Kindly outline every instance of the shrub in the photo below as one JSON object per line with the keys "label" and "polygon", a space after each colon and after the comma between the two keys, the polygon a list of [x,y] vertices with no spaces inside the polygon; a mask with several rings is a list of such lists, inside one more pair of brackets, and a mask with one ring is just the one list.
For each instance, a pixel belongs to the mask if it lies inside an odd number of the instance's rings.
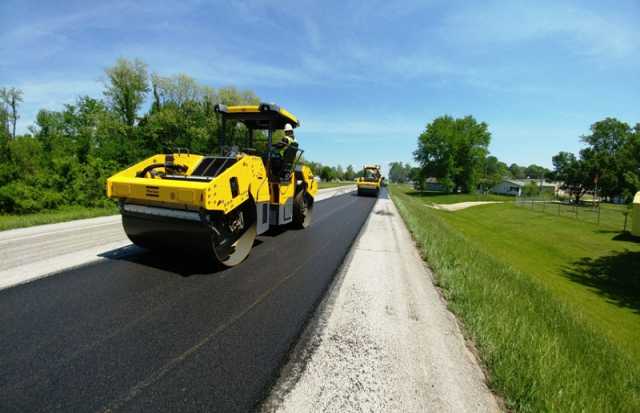
{"label": "shrub", "polygon": [[0,188],[0,211],[8,213],[23,214],[37,212],[44,209],[51,209],[56,208],[63,203],[63,198],[61,194],[51,190],[44,190],[27,185],[22,182],[12,182]]}

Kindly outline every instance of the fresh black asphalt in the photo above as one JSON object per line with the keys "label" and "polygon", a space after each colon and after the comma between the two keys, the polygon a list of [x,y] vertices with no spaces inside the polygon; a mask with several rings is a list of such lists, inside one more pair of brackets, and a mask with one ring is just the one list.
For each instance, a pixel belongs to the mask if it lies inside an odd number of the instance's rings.
{"label": "fresh black asphalt", "polygon": [[105,260],[0,292],[0,412],[77,411],[251,411],[265,397],[291,347],[326,290],[372,208],[375,200],[348,194],[316,203],[313,226],[304,230],[291,230],[259,237],[249,258],[239,266],[218,272],[206,264],[191,258],[157,254],[135,249],[128,254],[108,253]]}

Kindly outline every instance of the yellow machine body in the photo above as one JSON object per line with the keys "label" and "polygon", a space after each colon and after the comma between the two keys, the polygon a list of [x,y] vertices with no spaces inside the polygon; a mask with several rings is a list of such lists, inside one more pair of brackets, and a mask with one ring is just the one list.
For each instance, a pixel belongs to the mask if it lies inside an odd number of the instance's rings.
{"label": "yellow machine body", "polygon": [[[238,154],[236,162],[210,181],[206,182],[173,180],[165,179],[158,177],[137,177],[136,174],[147,166],[158,163],[165,163],[167,155],[159,154],[140,162],[108,179],[107,184],[107,193],[109,197],[137,203],[179,208],[197,211],[201,209],[212,211],[216,210],[227,213],[239,206],[251,197],[256,202],[270,202],[270,195],[266,171],[262,159],[256,156]],[[185,172],[185,176],[190,176],[205,157],[201,155],[185,154],[172,154],[176,163],[188,165],[189,169]],[[229,182],[232,177],[237,178],[238,190],[234,197]],[[161,167],[155,171],[165,172],[165,168]]]}
{"label": "yellow machine body", "polygon": [[208,156],[186,153],[156,154],[116,174],[107,180],[107,196],[119,201],[126,234],[136,244],[151,249],[168,248],[192,252],[196,250],[214,253],[219,262],[229,266],[239,263],[248,253],[255,237],[272,227],[289,224],[305,227],[310,224],[310,215],[318,188],[311,169],[297,162],[302,152],[296,145],[287,148],[282,157],[272,150],[272,132],[288,124],[298,127],[299,121],[293,115],[273,104],[263,104],[252,106],[216,106],[216,112],[220,114],[222,121],[230,120],[244,123],[253,136],[253,129],[269,130],[268,150],[261,156],[234,148],[219,156]]}
{"label": "yellow machine body", "polygon": [[383,183],[383,179],[380,166],[376,165],[365,165],[363,169],[363,176],[357,179],[356,182],[358,195],[373,195],[377,196]]}

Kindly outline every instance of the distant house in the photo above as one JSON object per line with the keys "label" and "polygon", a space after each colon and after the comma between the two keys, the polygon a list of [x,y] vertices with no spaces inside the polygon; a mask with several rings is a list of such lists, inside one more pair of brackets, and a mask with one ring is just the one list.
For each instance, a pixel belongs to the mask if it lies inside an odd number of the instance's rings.
{"label": "distant house", "polygon": [[507,195],[520,196],[525,186],[532,182],[541,187],[543,192],[548,192],[555,193],[558,189],[558,184],[552,182],[542,181],[534,179],[503,179],[500,183],[494,186],[491,190],[492,193],[503,195]]}
{"label": "distant house", "polygon": [[445,184],[440,183],[436,177],[430,177],[425,179],[422,183],[422,188],[419,188],[419,182],[414,182],[414,188],[432,192],[446,192],[447,188]]}

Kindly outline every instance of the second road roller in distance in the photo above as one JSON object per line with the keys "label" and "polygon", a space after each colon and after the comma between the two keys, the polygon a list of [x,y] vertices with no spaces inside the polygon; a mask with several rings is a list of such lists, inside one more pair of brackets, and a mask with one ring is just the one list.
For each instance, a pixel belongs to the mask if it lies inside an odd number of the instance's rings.
{"label": "second road roller in distance", "polygon": [[358,195],[373,195],[378,196],[380,189],[383,184],[383,178],[381,173],[381,169],[379,165],[365,165],[363,169],[363,176],[358,178],[356,181]]}
{"label": "second road roller in distance", "polygon": [[[229,267],[241,263],[250,252],[256,236],[275,226],[293,225],[304,229],[310,225],[314,201],[318,188],[311,169],[299,162],[302,152],[294,140],[276,150],[273,141],[274,131],[299,127],[299,121],[293,114],[274,104],[262,103],[258,105],[232,106],[216,105],[215,110],[221,123],[219,141],[222,154],[214,156],[185,153],[156,154],[116,174],[107,180],[107,193],[110,198],[118,200],[125,232],[133,243],[145,248],[196,253]],[[231,122],[244,124],[247,131],[246,141],[247,147],[243,149],[228,146],[225,137],[226,123]],[[257,130],[266,132],[266,150],[261,153],[252,148]]]}

